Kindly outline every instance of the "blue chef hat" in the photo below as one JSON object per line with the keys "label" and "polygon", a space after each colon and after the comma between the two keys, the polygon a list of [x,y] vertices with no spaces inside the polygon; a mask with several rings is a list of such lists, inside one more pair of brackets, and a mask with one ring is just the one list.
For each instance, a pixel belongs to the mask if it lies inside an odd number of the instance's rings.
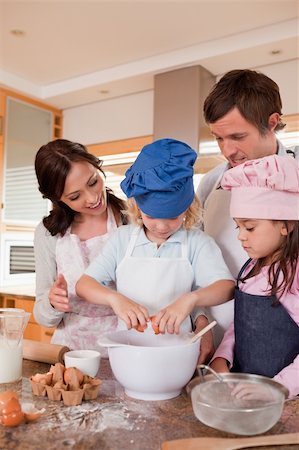
{"label": "blue chef hat", "polygon": [[185,143],[172,139],[161,139],[143,147],[139,155],[133,164],[127,171],[125,175],[125,179],[121,182],[121,188],[128,198],[133,197],[142,212],[154,218],[175,218],[188,209],[194,198],[193,173],[193,166],[197,156],[196,152]]}

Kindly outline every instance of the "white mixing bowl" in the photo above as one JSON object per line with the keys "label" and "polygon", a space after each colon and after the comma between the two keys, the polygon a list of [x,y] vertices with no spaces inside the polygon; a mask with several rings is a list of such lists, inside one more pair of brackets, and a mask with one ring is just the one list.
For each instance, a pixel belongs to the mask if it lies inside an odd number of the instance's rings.
{"label": "white mixing bowl", "polygon": [[118,381],[125,389],[126,394],[131,397],[143,400],[163,400],[172,398],[178,396],[183,388],[191,378],[194,373],[196,367],[199,354],[200,340],[194,343],[189,343],[187,339],[190,338],[190,335],[172,335],[166,334],[155,335],[152,330],[146,330],[143,334],[134,330],[126,330],[105,335],[109,341],[123,346],[108,348],[109,357],[112,370],[115,377]]}

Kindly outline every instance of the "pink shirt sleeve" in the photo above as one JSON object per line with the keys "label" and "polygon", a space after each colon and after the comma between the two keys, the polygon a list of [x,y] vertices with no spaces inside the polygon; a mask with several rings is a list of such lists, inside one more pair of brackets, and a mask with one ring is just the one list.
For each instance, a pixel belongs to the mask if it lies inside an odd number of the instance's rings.
{"label": "pink shirt sleeve", "polygon": [[215,358],[220,357],[226,359],[229,363],[229,368],[231,368],[233,363],[234,355],[234,347],[235,343],[234,330],[234,322],[232,322],[229,327],[225,333],[223,338],[214,355],[211,361],[213,361]]}
{"label": "pink shirt sleeve", "polygon": [[293,397],[299,394],[299,354],[291,364],[287,366],[275,376],[272,378],[276,381],[279,382],[288,388],[289,392],[289,398]]}

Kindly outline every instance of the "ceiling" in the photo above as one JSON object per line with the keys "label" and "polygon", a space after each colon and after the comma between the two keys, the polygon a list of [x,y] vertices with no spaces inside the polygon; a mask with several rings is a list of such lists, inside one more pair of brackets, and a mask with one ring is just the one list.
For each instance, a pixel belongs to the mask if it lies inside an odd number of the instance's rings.
{"label": "ceiling", "polygon": [[299,59],[299,24],[298,19],[299,1],[278,0],[200,1],[144,1],[140,0],[130,1],[53,1],[0,0],[0,84],[20,91],[63,109],[120,96],[153,89],[155,74],[183,67],[200,64],[217,76],[233,68],[254,68],[291,60]]}

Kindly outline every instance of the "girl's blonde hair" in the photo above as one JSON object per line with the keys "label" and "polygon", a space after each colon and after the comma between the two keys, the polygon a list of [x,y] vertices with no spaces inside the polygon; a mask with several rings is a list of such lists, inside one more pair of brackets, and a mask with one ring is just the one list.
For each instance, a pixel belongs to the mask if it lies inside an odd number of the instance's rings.
{"label": "girl's blonde hair", "polygon": [[[196,193],[193,201],[189,207],[185,212],[185,216],[183,224],[184,228],[188,230],[198,227],[202,219],[202,209],[198,198]],[[140,210],[134,198],[127,199],[126,210],[122,211],[128,218],[129,222],[133,224],[137,225],[141,227],[143,226]]]}

